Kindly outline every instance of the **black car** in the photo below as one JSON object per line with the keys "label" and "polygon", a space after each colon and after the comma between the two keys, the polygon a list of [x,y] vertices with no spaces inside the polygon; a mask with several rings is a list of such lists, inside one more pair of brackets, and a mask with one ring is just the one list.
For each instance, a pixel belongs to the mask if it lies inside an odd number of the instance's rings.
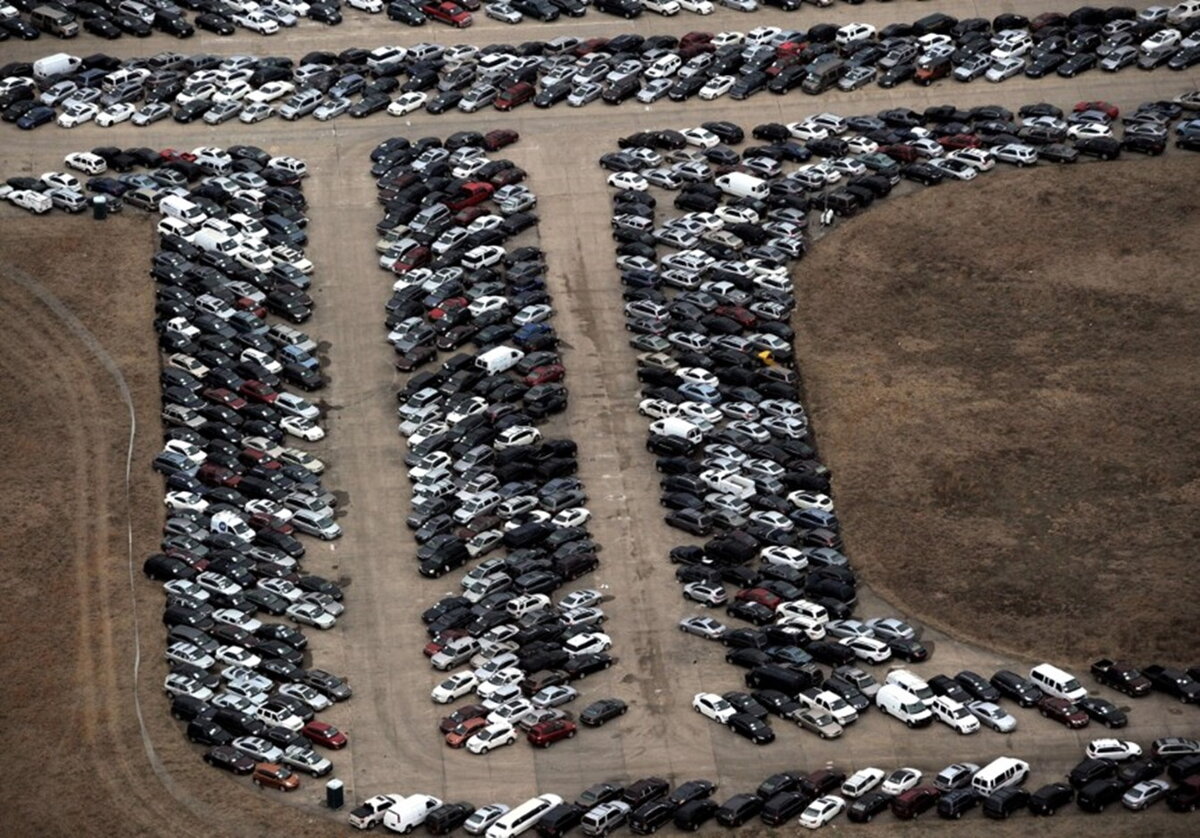
{"label": "black car", "polygon": [[576,798],[575,803],[586,810],[610,801],[620,799],[625,790],[623,786],[609,782],[600,782],[588,787]]}
{"label": "black car", "polygon": [[222,36],[226,36],[234,34],[236,28],[232,22],[222,15],[210,12],[204,12],[196,16],[194,20],[195,27],[204,30],[209,31]]}
{"label": "black car", "polygon": [[732,716],[727,723],[728,728],[736,734],[750,740],[757,745],[769,744],[775,740],[775,734],[772,728],[764,721],[749,713],[739,712]]}
{"label": "black car", "polygon": [[640,0],[595,0],[593,5],[596,10],[627,19],[632,19],[641,15],[644,9]]}
{"label": "black car", "polygon": [[1154,156],[1162,154],[1166,146],[1166,138],[1155,137],[1139,134],[1127,134],[1121,142],[1121,146],[1123,150]]}
{"label": "black car", "polygon": [[589,705],[580,713],[579,720],[582,724],[593,727],[601,726],[613,719],[625,714],[627,707],[624,701],[614,698],[609,698],[596,701]]}
{"label": "black car", "polygon": [[1044,816],[1052,816],[1061,807],[1073,801],[1076,792],[1071,786],[1061,783],[1051,783],[1040,788],[1030,796],[1027,805],[1032,814]]}
{"label": "black car", "polygon": [[1081,810],[1094,813],[1102,812],[1109,805],[1119,802],[1126,789],[1125,784],[1113,777],[1096,780],[1080,788],[1076,796],[1076,804]]}
{"label": "black car", "polygon": [[[636,834],[647,835],[655,832],[673,818],[678,807],[664,799],[657,799],[647,803],[635,810],[630,816],[628,823],[630,831]],[[611,2],[611,0],[597,0],[597,7],[604,2]]]}
{"label": "black car", "polygon": [[1107,760],[1087,758],[1081,761],[1067,775],[1068,782],[1074,788],[1079,789],[1093,782],[1114,777],[1116,769],[1115,764]]}
{"label": "black car", "polygon": [[995,819],[1006,819],[1011,815],[1026,808],[1031,796],[1025,789],[1013,785],[996,790],[983,801],[982,810],[985,816]]}
{"label": "black car", "polygon": [[247,775],[253,772],[256,764],[253,760],[234,747],[224,744],[209,749],[203,756],[204,761],[210,765],[237,775]]}
{"label": "black car", "polygon": [[1000,692],[1003,697],[1016,701],[1022,707],[1033,707],[1042,699],[1043,693],[1036,685],[1019,675],[1009,670],[999,670],[989,679],[989,683]]}
{"label": "black car", "polygon": [[1089,696],[1075,701],[1076,705],[1086,713],[1092,719],[1101,723],[1110,728],[1123,728],[1128,722],[1127,715],[1110,702],[1104,699]]}
{"label": "black car", "polygon": [[936,168],[925,163],[916,162],[904,166],[901,171],[903,177],[918,182],[925,186],[931,186],[939,184],[944,180],[944,174]]}
{"label": "black car", "polygon": [[849,804],[846,811],[848,820],[857,823],[868,823],[878,814],[888,809],[893,798],[892,796],[881,791],[871,791]]}
{"label": "black car", "polygon": [[978,674],[968,670],[964,670],[956,675],[955,679],[960,686],[977,700],[995,703],[1000,701],[1001,697],[1000,691],[988,681]]}
{"label": "black car", "polygon": [[760,814],[760,818],[766,826],[778,827],[783,825],[800,814],[811,803],[814,798],[808,794],[800,791],[784,791],[776,794],[766,801]]}
{"label": "black car", "polygon": [[428,19],[420,10],[411,4],[400,0],[393,0],[386,8],[386,14],[389,19],[399,21],[411,26],[424,26]]}
{"label": "black car", "polygon": [[732,828],[743,825],[760,813],[765,802],[763,798],[757,795],[744,793],[733,796],[718,808],[715,814],[716,821],[723,826]]}

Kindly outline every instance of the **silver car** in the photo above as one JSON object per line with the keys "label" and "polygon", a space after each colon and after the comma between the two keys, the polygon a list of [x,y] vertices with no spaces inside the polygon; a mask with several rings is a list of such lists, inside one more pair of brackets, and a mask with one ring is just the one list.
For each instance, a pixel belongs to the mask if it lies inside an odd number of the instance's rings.
{"label": "silver car", "polygon": [[1000,733],[1008,733],[1014,731],[1017,725],[1017,720],[993,702],[973,701],[967,704],[967,709],[978,718],[983,725],[987,726]]}

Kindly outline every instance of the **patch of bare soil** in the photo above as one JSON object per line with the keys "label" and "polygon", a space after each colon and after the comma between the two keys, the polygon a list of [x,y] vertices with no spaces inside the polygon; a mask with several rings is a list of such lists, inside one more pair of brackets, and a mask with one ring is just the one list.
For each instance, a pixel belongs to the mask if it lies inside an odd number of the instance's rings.
{"label": "patch of bare soil", "polygon": [[[164,675],[161,592],[140,574],[141,559],[155,548],[160,533],[162,483],[148,466],[161,439],[153,314],[153,285],[148,276],[154,224],[145,216],[111,219],[103,224],[59,216],[37,219],[0,207],[0,441],[6,479],[0,486],[0,587],[5,593],[0,615],[0,699],[6,730],[4,833],[12,835],[262,835],[272,831],[295,835],[329,834],[329,823],[278,802],[276,792],[259,792],[206,766],[167,711],[160,684]],[[113,377],[52,310],[17,281],[19,274],[37,280],[83,322],[119,366],[135,400],[138,432],[133,455],[129,507],[126,503],[125,472],[130,419]],[[144,745],[134,707],[134,613],[140,630],[142,665],[138,692],[152,751]],[[131,598],[126,509],[132,509],[135,605]],[[320,784],[309,782],[300,793],[305,803],[320,792]]]}
{"label": "patch of bare soil", "polygon": [[1023,655],[1081,663],[1101,654],[1196,665],[1195,625],[1200,624],[1200,576],[1194,569],[1200,538],[1200,426],[1194,411],[1200,400],[1200,284],[1200,217],[1196,181],[1200,159],[1180,154],[1152,160],[992,173],[973,184],[951,184],[892,199],[833,232],[799,268],[798,357],[823,454],[835,474],[837,501],[850,553],[870,583],[903,609],[954,633]]}

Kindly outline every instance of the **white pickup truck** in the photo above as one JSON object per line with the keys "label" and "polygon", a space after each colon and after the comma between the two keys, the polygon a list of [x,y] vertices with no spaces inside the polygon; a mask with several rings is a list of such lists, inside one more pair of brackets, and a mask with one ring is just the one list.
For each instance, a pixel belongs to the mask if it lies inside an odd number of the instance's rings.
{"label": "white pickup truck", "polygon": [[858,717],[857,712],[839,696],[831,691],[817,688],[811,688],[801,692],[797,697],[799,702],[816,710],[822,710],[832,715],[837,722],[844,727],[856,721]]}
{"label": "white pickup truck", "polygon": [[350,825],[361,830],[371,829],[382,821],[385,813],[393,806],[403,800],[403,796],[396,794],[381,794],[369,798],[360,806],[351,811],[349,818]]}
{"label": "white pickup truck", "polygon": [[704,483],[715,491],[731,495],[744,500],[756,495],[756,487],[753,480],[728,469],[707,469],[700,474],[700,478]]}

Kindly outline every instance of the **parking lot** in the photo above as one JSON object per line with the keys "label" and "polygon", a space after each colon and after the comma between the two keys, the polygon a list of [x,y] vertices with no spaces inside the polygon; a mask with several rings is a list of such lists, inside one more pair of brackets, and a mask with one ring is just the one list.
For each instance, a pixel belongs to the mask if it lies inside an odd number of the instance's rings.
{"label": "parking lot", "polygon": [[[398,376],[379,324],[388,284],[375,265],[374,224],[378,215],[366,154],[388,135],[418,136],[479,128],[480,119],[459,115],[339,123],[326,128],[273,121],[253,128],[253,139],[269,151],[305,157],[314,175],[305,184],[313,221],[309,252],[324,277],[315,295],[321,305],[307,329],[320,336],[332,383],[324,395],[330,439],[316,450],[330,465],[324,480],[343,495],[345,538],[310,550],[309,568],[344,583],[352,605],[338,631],[314,637],[315,657],[352,678],[356,698],[330,717],[355,738],[337,770],[355,800],[379,792],[427,791],[449,799],[516,801],[537,790],[572,794],[595,780],[656,774],[679,780],[709,776],[731,792],[781,768],[913,764],[933,772],[947,762],[1013,753],[1031,761],[1038,782],[1064,770],[1080,757],[1088,737],[1031,721],[1006,738],[985,731],[966,743],[941,728],[914,734],[874,713],[843,739],[829,744],[789,730],[786,748],[754,749],[702,719],[687,707],[695,691],[735,689],[737,675],[718,654],[676,631],[675,623],[686,611],[664,554],[677,540],[659,521],[656,476],[643,449],[644,422],[633,409],[637,391],[611,261],[607,191],[594,161],[620,136],[647,127],[684,127],[708,119],[729,119],[744,125],[802,118],[813,99],[794,97],[705,106],[669,103],[567,114],[525,110],[513,116],[488,115],[485,127],[513,127],[523,136],[508,156],[529,171],[540,200],[540,245],[547,253],[572,394],[570,409],[550,427],[567,428],[580,443],[580,473],[590,493],[594,536],[604,547],[604,563],[593,580],[614,597],[605,605],[619,665],[587,682],[588,690],[628,700],[632,711],[619,721],[538,756],[521,746],[484,759],[430,745],[439,712],[426,695],[434,679],[413,640],[420,612],[448,583],[418,580],[412,569],[412,544],[401,520],[410,498],[393,416]],[[950,99],[961,106],[996,102],[1012,106],[1037,98],[1066,105],[1079,99],[1104,98],[1126,108],[1197,85],[1192,73],[1139,73],[1011,83],[999,89],[981,84],[824,95],[818,107],[853,114],[901,105],[918,109]],[[81,129],[33,137],[7,130],[3,167],[6,176],[55,169],[64,152],[107,143],[189,147],[231,141],[227,129],[163,124],[146,129]],[[1128,732],[1131,739],[1196,733],[1195,714],[1158,697],[1140,702]],[[937,645],[931,671],[993,670],[1010,660],[930,632]],[[155,686],[162,678],[157,636],[145,638],[147,715],[163,715]],[[198,759],[173,730],[154,740],[170,766]],[[894,17],[898,4],[833,9],[839,20]],[[318,785],[312,782],[295,802],[309,816],[320,813]],[[140,521],[135,553],[146,553],[155,538],[153,523]],[[1182,827],[1166,813],[1156,811],[1152,828],[1164,834]],[[345,25],[327,33],[328,45],[364,36]],[[157,593],[143,586],[138,601],[147,615],[160,605]],[[1114,816],[1086,826],[1121,834],[1126,819]],[[885,613],[888,608],[865,597],[863,613]],[[496,36],[482,23],[469,33],[472,39]],[[665,32],[693,21],[655,21]],[[139,223],[124,217],[111,223],[117,230]],[[274,51],[286,46],[290,33],[270,42]],[[590,16],[580,30],[602,24]],[[704,22],[715,28],[725,12]],[[119,41],[114,53],[135,42]]]}

